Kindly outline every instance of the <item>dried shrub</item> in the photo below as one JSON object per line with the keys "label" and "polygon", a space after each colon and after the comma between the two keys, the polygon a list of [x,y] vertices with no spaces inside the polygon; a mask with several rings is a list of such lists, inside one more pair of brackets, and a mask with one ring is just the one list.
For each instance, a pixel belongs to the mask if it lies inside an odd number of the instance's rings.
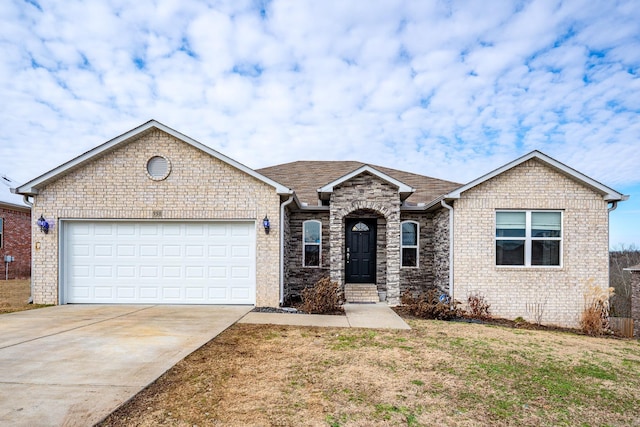
{"label": "dried shrub", "polygon": [[599,336],[609,332],[609,301],[614,292],[613,288],[603,288],[595,284],[593,279],[589,279],[586,286],[586,290],[584,294],[584,298],[585,306],[581,318],[580,323],[582,331],[589,335]]}
{"label": "dried shrub", "polygon": [[319,280],[311,287],[307,288],[302,291],[302,304],[299,308],[306,313],[319,314],[329,314],[343,312],[343,308],[341,306],[344,302],[344,294],[337,282],[332,282],[328,276]]}
{"label": "dried shrub", "polygon": [[450,303],[450,299],[448,295],[443,295],[435,289],[433,289],[415,296],[412,292],[406,290],[401,296],[401,304],[406,307],[409,313],[417,317],[428,319],[449,320],[458,316],[457,310]]}
{"label": "dried shrub", "polygon": [[484,296],[478,293],[468,294],[467,300],[467,304],[468,308],[465,314],[469,317],[477,319],[487,319],[491,317],[490,310],[490,304],[485,300]]}

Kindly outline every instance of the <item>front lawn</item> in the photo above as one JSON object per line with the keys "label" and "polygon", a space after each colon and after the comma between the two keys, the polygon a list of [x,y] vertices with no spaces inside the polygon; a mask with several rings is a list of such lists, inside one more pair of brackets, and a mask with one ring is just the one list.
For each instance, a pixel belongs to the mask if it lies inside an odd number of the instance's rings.
{"label": "front lawn", "polygon": [[520,330],[487,325],[421,320],[411,320],[412,331],[288,327],[237,324],[182,361],[106,420],[102,426],[208,425],[241,426],[403,426],[549,425],[615,426],[640,424],[640,343],[636,340],[604,339],[557,332]]}
{"label": "front lawn", "polygon": [[36,305],[28,303],[30,296],[30,280],[0,280],[0,314],[26,310],[44,307],[47,305]]}

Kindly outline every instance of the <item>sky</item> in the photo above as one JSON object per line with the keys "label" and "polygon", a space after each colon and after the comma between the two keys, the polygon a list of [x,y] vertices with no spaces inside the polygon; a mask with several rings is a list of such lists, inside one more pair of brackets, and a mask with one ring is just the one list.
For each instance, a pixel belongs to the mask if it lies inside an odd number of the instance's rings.
{"label": "sky", "polygon": [[640,246],[640,2],[607,0],[535,1],[485,0],[481,1],[265,0],[194,1],[186,0],[86,1],[66,0],[2,0],[0,6],[0,172],[23,183],[153,118],[254,169],[297,160],[355,160],[465,183],[536,149],[604,184],[632,197],[611,213],[610,247]]}

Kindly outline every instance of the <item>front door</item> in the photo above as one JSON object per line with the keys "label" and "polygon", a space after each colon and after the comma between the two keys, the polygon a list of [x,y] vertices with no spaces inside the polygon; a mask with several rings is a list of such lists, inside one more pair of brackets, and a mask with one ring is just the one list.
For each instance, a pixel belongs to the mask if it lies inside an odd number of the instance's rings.
{"label": "front door", "polygon": [[346,224],[346,283],[375,283],[376,275],[376,219],[347,219]]}

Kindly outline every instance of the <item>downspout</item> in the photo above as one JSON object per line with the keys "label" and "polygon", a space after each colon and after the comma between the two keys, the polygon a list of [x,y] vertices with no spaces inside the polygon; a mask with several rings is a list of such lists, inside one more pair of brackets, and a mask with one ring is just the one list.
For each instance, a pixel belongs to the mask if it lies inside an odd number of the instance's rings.
{"label": "downspout", "polygon": [[[34,286],[33,279],[33,275],[34,274],[30,274],[30,296],[28,301],[29,305],[33,303],[33,294]],[[29,202],[29,196],[27,195],[23,195],[23,199],[24,203],[28,205],[31,209],[31,215],[33,215],[33,202]],[[31,273],[33,272],[33,251],[32,249],[31,258]],[[32,218],[30,218],[31,222]],[[32,238],[33,240],[33,235]],[[33,246],[33,241],[32,244]]]}
{"label": "downspout", "polygon": [[449,290],[451,302],[454,303],[454,280],[453,276],[454,270],[453,258],[454,242],[454,232],[453,211],[454,211],[453,207],[447,204],[444,199],[440,201],[442,206],[449,210]]}
{"label": "downspout", "polygon": [[619,201],[613,201],[609,202],[611,206],[608,209],[608,213],[612,212],[613,211],[617,208],[618,202]]}
{"label": "downspout", "polygon": [[285,207],[295,200],[292,194],[286,201],[281,204],[280,209],[280,273],[280,278],[279,282],[280,288],[280,296],[279,305],[282,306],[284,302],[284,259],[285,255],[284,250],[284,219]]}

